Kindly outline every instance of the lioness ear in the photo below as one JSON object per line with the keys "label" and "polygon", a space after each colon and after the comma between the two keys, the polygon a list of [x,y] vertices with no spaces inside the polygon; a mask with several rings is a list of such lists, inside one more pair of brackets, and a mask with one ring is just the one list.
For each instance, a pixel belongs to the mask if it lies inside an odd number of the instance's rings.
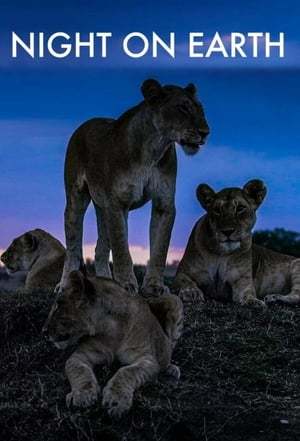
{"label": "lioness ear", "polygon": [[84,292],[85,285],[84,282],[84,277],[81,271],[72,271],[69,275],[69,280],[74,291],[82,293]]}
{"label": "lioness ear", "polygon": [[189,83],[185,88],[185,91],[189,93],[192,97],[196,96],[197,92],[197,88],[196,87],[193,83]]}
{"label": "lioness ear", "polygon": [[255,208],[258,208],[259,206],[263,201],[266,195],[267,191],[267,189],[263,181],[262,181],[258,179],[248,181],[243,188],[244,193],[246,193],[246,196],[252,200],[254,202]]}
{"label": "lioness ear", "polygon": [[150,101],[160,97],[162,93],[162,87],[159,82],[153,79],[149,79],[144,81],[141,87],[141,90],[144,97],[146,101]]}
{"label": "lioness ear", "polygon": [[213,201],[215,197],[215,192],[211,187],[206,184],[200,184],[197,188],[196,192],[197,198],[200,203],[205,210],[207,210]]}
{"label": "lioness ear", "polygon": [[95,289],[93,285],[86,276],[84,279],[84,287],[86,298],[88,298],[89,301],[92,302],[94,301],[96,297],[96,293]]}
{"label": "lioness ear", "polygon": [[69,280],[71,284],[72,290],[72,298],[73,296],[76,303],[78,307],[79,306],[88,301],[92,301],[95,296],[95,290],[91,282],[83,275],[81,271],[72,271],[69,275]]}
{"label": "lioness ear", "polygon": [[22,239],[23,241],[24,246],[27,250],[34,251],[37,247],[38,243],[36,238],[32,233],[28,232],[26,233],[25,233]]}

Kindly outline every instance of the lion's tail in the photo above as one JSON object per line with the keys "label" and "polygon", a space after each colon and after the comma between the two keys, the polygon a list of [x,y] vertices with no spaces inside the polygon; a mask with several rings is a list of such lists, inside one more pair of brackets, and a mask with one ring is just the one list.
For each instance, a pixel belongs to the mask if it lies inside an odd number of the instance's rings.
{"label": "lion's tail", "polygon": [[171,294],[167,294],[157,298],[148,299],[148,303],[152,312],[156,317],[161,325],[165,333],[171,341],[172,347],[173,349],[176,344],[182,333],[183,327],[183,320],[184,316],[183,311],[183,306],[182,302],[179,297]]}

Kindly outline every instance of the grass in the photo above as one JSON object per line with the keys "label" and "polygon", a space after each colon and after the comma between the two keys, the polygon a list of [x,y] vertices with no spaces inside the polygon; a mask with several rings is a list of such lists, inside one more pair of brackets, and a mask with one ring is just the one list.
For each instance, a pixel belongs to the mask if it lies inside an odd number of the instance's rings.
{"label": "grass", "polygon": [[[178,384],[169,383],[162,375],[155,383],[146,385],[136,393],[133,407],[129,414],[118,421],[111,420],[99,405],[86,410],[68,410],[65,404],[65,396],[70,390],[64,372],[64,365],[69,353],[59,351],[41,337],[41,329],[52,301],[52,295],[48,293],[3,293],[0,298],[0,439],[4,441],[76,440],[123,441],[127,440],[154,441],[246,441],[295,441],[300,439],[300,308],[274,307],[263,311],[239,306],[210,303],[200,307],[187,310],[185,332],[174,353],[174,361],[181,367],[182,377]],[[111,369],[96,369],[100,384],[104,384],[117,367]]]}

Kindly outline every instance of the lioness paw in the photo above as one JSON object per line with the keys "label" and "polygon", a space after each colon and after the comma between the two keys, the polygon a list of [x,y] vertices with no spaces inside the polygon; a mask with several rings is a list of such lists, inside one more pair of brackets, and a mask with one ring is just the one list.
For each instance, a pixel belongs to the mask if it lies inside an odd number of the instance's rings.
{"label": "lioness paw", "polygon": [[184,303],[204,303],[205,299],[203,293],[199,288],[195,287],[188,287],[184,288],[181,288],[179,292],[179,296]]}
{"label": "lioness paw", "polygon": [[267,295],[264,300],[267,305],[278,303],[281,301],[282,297],[281,295],[273,294],[269,295]]}
{"label": "lioness paw", "polygon": [[173,379],[173,380],[178,381],[179,381],[181,374],[180,368],[176,365],[174,364],[170,364],[166,370],[165,373]]}
{"label": "lioness paw", "polygon": [[161,283],[153,281],[154,282],[145,283],[142,288],[141,292],[142,292],[143,297],[148,298],[155,297],[159,297],[170,293],[169,288],[165,285]]}
{"label": "lioness paw", "polygon": [[245,300],[240,302],[241,305],[252,306],[250,307],[259,308],[265,308],[266,306],[265,302],[264,301],[259,299],[256,297],[249,297]]}
{"label": "lioness paw", "polygon": [[266,306],[266,305],[265,301],[258,299],[255,297],[251,297],[244,303],[248,306],[259,308],[265,308]]}
{"label": "lioness paw", "polygon": [[123,285],[123,286],[130,295],[136,295],[138,292],[138,287],[134,284],[130,282],[128,282]]}
{"label": "lioness paw", "polygon": [[66,397],[66,403],[67,407],[71,407],[72,405],[76,407],[89,407],[96,403],[98,398],[99,391],[99,387],[97,388],[91,388],[85,391],[86,390],[75,390],[70,392]]}
{"label": "lioness paw", "polygon": [[128,412],[132,405],[133,393],[128,390],[124,389],[124,390],[114,386],[109,383],[103,390],[103,394],[102,405],[106,408],[108,413],[111,417],[120,418],[124,413]]}
{"label": "lioness paw", "polygon": [[136,278],[132,276],[129,280],[127,280],[119,281],[119,282],[127,292],[131,295],[135,296],[138,292],[138,284]]}

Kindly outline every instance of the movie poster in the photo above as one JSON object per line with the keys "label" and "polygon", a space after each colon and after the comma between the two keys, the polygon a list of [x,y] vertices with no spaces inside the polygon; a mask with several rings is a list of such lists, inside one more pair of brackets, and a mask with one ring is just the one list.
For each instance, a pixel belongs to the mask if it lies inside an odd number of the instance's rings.
{"label": "movie poster", "polygon": [[300,347],[300,233],[299,80],[300,64],[299,1],[235,1],[168,0],[147,2],[136,0],[0,1],[0,437],[1,441],[101,441],[295,441],[300,439]]}

